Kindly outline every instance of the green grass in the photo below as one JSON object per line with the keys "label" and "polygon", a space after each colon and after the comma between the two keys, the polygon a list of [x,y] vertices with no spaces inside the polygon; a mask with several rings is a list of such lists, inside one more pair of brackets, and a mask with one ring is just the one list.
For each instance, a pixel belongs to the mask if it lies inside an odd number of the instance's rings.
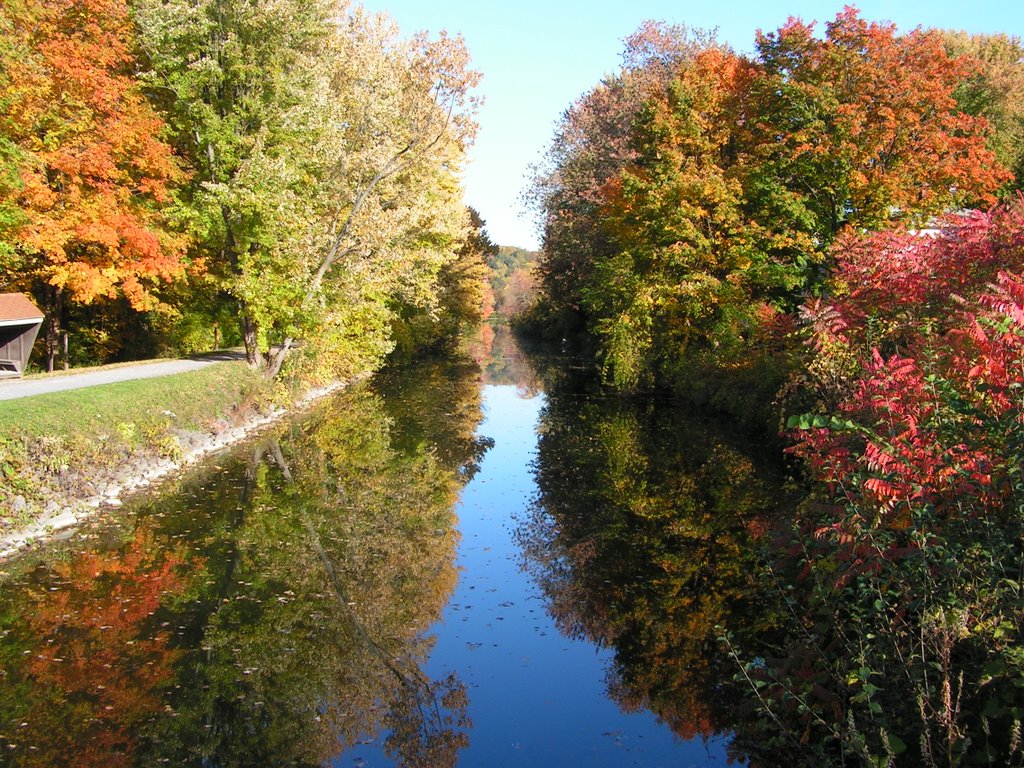
{"label": "green grass", "polygon": [[[89,482],[138,455],[156,455],[177,460],[183,451],[175,435],[182,431],[210,431],[218,420],[231,421],[270,404],[271,396],[282,393],[242,362],[221,362],[196,371],[153,378],[127,381],[0,402],[0,532],[26,523],[52,499],[88,490]],[[16,500],[23,509],[19,514],[13,512]]]}
{"label": "green grass", "polygon": [[59,436],[69,440],[77,436],[87,438],[110,432],[120,424],[147,422],[165,422],[182,429],[202,429],[214,418],[224,414],[231,407],[259,394],[263,381],[242,362],[223,362],[195,371],[174,375],[120,382],[17,399],[0,401],[0,421],[8,431],[15,430],[28,437]]}

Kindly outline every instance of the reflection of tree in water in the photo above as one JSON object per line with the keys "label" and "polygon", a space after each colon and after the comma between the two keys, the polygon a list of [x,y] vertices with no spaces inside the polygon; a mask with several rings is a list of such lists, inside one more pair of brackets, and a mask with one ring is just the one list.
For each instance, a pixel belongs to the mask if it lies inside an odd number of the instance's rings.
{"label": "reflection of tree in water", "polygon": [[169,551],[154,552],[152,532],[141,526],[117,553],[89,552],[73,559],[35,568],[25,589],[6,595],[0,606],[0,636],[7,652],[0,659],[0,705],[1,763],[24,766],[131,766],[147,725],[162,714],[164,694],[174,679],[173,665],[181,654],[171,649],[172,627],[156,617],[163,598],[180,592],[185,583],[179,572],[182,552]]}
{"label": "reflection of tree in water", "polygon": [[391,438],[394,450],[409,452],[426,449],[433,453],[444,470],[458,473],[466,483],[476,474],[484,454],[493,444],[493,440],[475,434],[482,419],[482,397],[479,384],[480,368],[470,361],[455,362],[422,360],[413,374],[407,371],[387,371],[377,376],[373,388],[382,395],[381,406],[392,423]]}
{"label": "reflection of tree in water", "polygon": [[553,369],[555,357],[562,357],[560,348],[545,349],[544,344],[535,340],[520,338],[506,325],[499,325],[494,327],[486,326],[474,343],[470,345],[469,352],[483,371],[484,382],[493,385],[513,385],[526,397],[533,397],[545,389],[545,376]]}
{"label": "reflection of tree in water", "polygon": [[[123,765],[318,765],[347,748],[385,733],[384,748],[399,765],[452,766],[467,739],[466,692],[458,679],[430,680],[421,670],[433,644],[425,630],[437,619],[456,582],[454,508],[457,495],[487,446],[474,435],[482,413],[473,370],[444,374],[428,367],[425,383],[402,386],[420,394],[419,416],[403,414],[368,388],[347,393],[204,479],[181,482],[179,492],[155,501],[129,522],[139,530],[152,529],[152,549],[172,547],[180,559],[174,588],[160,590],[148,621],[166,627],[158,649],[139,628],[120,633],[122,643],[152,662],[142,673],[121,675],[147,716],[122,716],[138,726],[133,750],[123,750]],[[4,729],[29,707],[34,689],[27,687],[0,704]],[[80,704],[56,694],[47,698],[53,724],[82,712]],[[62,617],[70,639],[82,631],[73,628],[96,610],[80,606]],[[80,603],[101,600],[94,583],[65,585]],[[24,673],[22,658],[3,658],[4,682]],[[87,738],[100,741],[120,738],[100,718]],[[145,585],[158,583],[143,561],[136,579]],[[83,750],[70,739],[58,743],[68,754]],[[166,557],[153,555],[153,565],[163,569]],[[56,646],[47,650],[63,655],[69,651]]]}
{"label": "reflection of tree in water", "polygon": [[[615,651],[608,684],[610,695],[626,709],[649,708],[681,736],[732,734],[731,755],[754,766],[880,766],[1022,765],[1024,708],[1024,517],[975,520],[919,513],[909,529],[871,531],[854,540],[791,535],[794,509],[738,442],[678,409],[651,401],[578,394],[578,384],[563,377],[551,391],[541,421],[536,473],[540,496],[519,532],[529,569],[543,589],[561,631],[606,645]],[[803,520],[812,531],[824,524],[808,517],[817,509],[805,504]]]}
{"label": "reflection of tree in water", "polygon": [[[453,674],[441,681],[432,681],[421,671],[419,655],[396,649],[374,635],[364,623],[357,608],[358,604],[347,591],[347,581],[332,560],[308,511],[301,510],[302,523],[309,536],[308,542],[319,558],[327,576],[340,612],[346,615],[355,637],[381,667],[392,675],[396,684],[395,697],[384,706],[383,724],[391,731],[385,742],[385,750],[403,765],[422,766],[455,765],[458,749],[469,743],[466,734],[458,729],[468,727],[469,723],[466,713],[468,702],[463,684]],[[280,470],[286,483],[292,484],[294,480],[278,441],[273,440],[263,446],[262,455],[268,456]],[[444,596],[440,609],[454,587],[453,582]],[[452,497],[449,507],[456,501]]]}
{"label": "reflection of tree in water", "polygon": [[[467,472],[482,450],[473,439],[480,412],[476,387],[459,387],[459,376],[440,386],[445,377],[429,366],[421,372],[432,384],[405,384],[410,393],[434,393],[434,400],[413,399],[400,427],[381,398],[369,391],[348,394],[314,419],[295,426],[256,458],[249,517],[237,536],[244,572],[234,574],[249,594],[261,582],[270,594],[235,605],[259,616],[217,616],[207,627],[205,639],[242,671],[252,689],[239,706],[259,707],[259,711],[241,713],[240,723],[259,722],[258,715],[282,720],[275,732],[293,739],[283,754],[296,754],[310,764],[388,728],[387,751],[404,765],[451,765],[465,738],[465,697],[457,680],[430,681],[420,672],[432,642],[422,634],[437,617],[455,585],[453,507]],[[215,754],[237,754],[241,745],[232,742],[229,749],[215,748]],[[438,435],[433,424],[445,423],[447,429]]]}
{"label": "reflection of tree in water", "polygon": [[776,619],[763,586],[758,580],[757,558],[750,543],[776,505],[774,484],[733,442],[677,408],[651,400],[574,396],[571,389],[553,392],[542,415],[536,473],[540,494],[529,520],[520,530],[528,566],[549,599],[549,608],[564,633],[582,636],[615,649],[614,666],[609,675],[610,694],[626,709],[650,708],[683,737],[710,736],[730,727],[730,716],[741,697],[731,682],[736,665],[717,641],[721,626],[742,624],[761,632],[773,626]]}

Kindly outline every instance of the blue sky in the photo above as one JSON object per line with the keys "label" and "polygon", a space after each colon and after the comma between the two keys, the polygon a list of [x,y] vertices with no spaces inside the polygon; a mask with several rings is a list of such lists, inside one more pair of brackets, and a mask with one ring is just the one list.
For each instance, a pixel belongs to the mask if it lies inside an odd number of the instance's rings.
{"label": "blue sky", "polygon": [[[480,132],[465,173],[466,201],[481,211],[492,239],[500,244],[537,247],[536,225],[520,204],[529,166],[540,159],[550,140],[557,120],[566,107],[619,65],[623,39],[648,18],[718,30],[718,37],[742,53],[751,51],[756,29],[776,30],[790,15],[823,23],[833,18],[845,3],[795,0],[783,4],[770,0],[699,0],[618,0],[613,3],[589,0],[519,0],[515,3],[477,0],[363,0],[368,10],[388,12],[407,35],[419,30],[460,32],[472,53],[474,68],[484,73],[480,93],[486,99],[479,116]],[[1024,38],[1024,4],[1017,0],[936,0],[866,1],[855,4],[867,19],[892,21],[905,31],[917,26],[962,29],[972,32],[1003,32]]]}

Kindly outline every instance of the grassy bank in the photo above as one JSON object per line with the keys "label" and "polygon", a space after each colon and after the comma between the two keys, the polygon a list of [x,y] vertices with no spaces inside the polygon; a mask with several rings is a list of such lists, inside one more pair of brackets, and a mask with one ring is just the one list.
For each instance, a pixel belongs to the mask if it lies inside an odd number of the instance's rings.
{"label": "grassy bank", "polygon": [[194,438],[217,433],[270,406],[273,386],[241,362],[224,362],[196,371],[170,376],[135,380],[0,402],[0,422],[5,426],[0,441],[0,534],[14,530],[66,505],[68,500],[103,493],[103,484],[115,481],[119,472],[136,462],[158,458],[178,460]]}

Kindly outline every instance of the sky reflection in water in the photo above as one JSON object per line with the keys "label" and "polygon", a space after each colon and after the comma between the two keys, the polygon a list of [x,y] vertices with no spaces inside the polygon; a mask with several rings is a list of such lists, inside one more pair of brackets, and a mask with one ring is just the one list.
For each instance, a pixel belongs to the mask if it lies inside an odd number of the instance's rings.
{"label": "sky reflection in water", "polygon": [[[455,672],[469,690],[469,745],[460,751],[459,766],[680,766],[725,765],[723,743],[683,742],[649,712],[625,713],[606,695],[606,672],[613,654],[588,641],[562,636],[547,612],[544,597],[522,567],[522,554],[514,533],[537,493],[532,467],[537,452],[536,429],[546,396],[526,393],[512,385],[484,386],[484,421],[478,431],[495,442],[482,461],[480,471],[463,491],[457,512],[462,539],[458,552],[459,583],[438,624],[431,629],[438,636],[425,671],[436,679]],[[337,766],[386,764],[381,748],[366,744],[333,762]]]}

